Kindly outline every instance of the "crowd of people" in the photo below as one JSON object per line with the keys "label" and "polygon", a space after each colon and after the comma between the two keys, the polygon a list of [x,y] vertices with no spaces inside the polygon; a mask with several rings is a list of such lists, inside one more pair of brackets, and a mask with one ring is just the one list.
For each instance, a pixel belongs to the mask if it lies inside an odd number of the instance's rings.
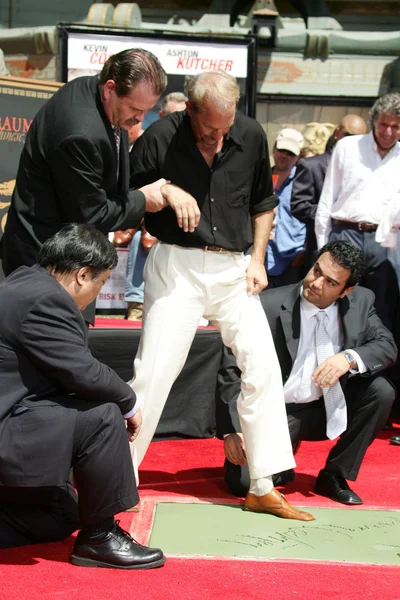
{"label": "crowd of people", "polygon": [[[377,100],[370,112],[370,133],[361,117],[348,114],[334,130],[325,154],[302,159],[304,136],[289,126],[278,132],[272,151],[274,165],[271,169],[267,139],[261,124],[237,111],[240,90],[234,76],[215,70],[190,77],[184,96],[165,97],[159,120],[142,130],[143,119],[165,90],[167,79],[161,64],[152,53],[136,48],[110,56],[99,76],[77,78],[61,88],[37,114],[27,134],[1,249],[6,279],[0,286],[4,309],[0,317],[0,548],[63,539],[79,528],[71,557],[72,564],[132,569],[155,568],[166,562],[162,550],[139,545],[114,519],[117,513],[137,505],[138,495],[134,471],[147,451],[170,390],[184,364],[200,319],[204,317],[218,328],[225,346],[217,380],[216,409],[217,434],[225,444],[225,480],[232,493],[244,498],[245,510],[308,522],[315,516],[292,506],[277,487],[295,479],[295,454],[302,440],[336,440],[315,483],[315,492],[347,505],[362,504],[362,499],[347,483],[356,479],[367,449],[388,419],[395,397],[396,336],[400,325],[396,251],[399,210],[394,198],[399,198],[400,186],[395,174],[400,161],[400,93],[390,93]],[[131,381],[125,383],[110,368],[93,358],[87,347],[87,323],[93,322],[95,299],[117,262],[117,251],[106,235],[112,230],[116,244],[131,242],[126,297],[132,310],[142,311],[143,325]],[[137,285],[135,270],[144,236],[154,238],[142,262],[143,282]],[[143,296],[131,295],[133,287],[142,289]],[[129,443],[135,446],[133,465]]]}

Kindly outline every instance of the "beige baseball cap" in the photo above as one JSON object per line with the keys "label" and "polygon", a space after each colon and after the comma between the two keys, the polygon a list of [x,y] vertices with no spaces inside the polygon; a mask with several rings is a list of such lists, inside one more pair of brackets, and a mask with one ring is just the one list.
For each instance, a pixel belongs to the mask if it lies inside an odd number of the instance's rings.
{"label": "beige baseball cap", "polygon": [[304,139],[301,133],[294,129],[290,128],[283,128],[278,134],[276,140],[276,148],[279,150],[287,150],[293,153],[297,156],[299,156],[300,152],[303,147],[304,143]]}

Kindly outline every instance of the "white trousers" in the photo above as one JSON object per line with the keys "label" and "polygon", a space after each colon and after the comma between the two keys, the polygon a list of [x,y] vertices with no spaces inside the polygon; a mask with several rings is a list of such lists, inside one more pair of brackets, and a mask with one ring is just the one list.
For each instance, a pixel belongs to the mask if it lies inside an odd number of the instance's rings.
{"label": "white trousers", "polygon": [[225,345],[231,348],[242,373],[241,391],[237,403],[251,479],[274,474],[295,466],[290,439],[284,401],[281,373],[269,326],[258,296],[248,296],[246,290],[246,270],[251,258],[240,253],[223,253],[207,252],[200,249],[184,248],[159,242],[152,248],[147,259],[144,272],[145,287],[143,328],[137,355],[134,362],[134,377],[130,384],[136,393],[143,415],[143,425],[135,444],[138,464],[142,460],[152,439],[170,390],[183,367],[195,335],[200,318],[204,316],[218,328]]}

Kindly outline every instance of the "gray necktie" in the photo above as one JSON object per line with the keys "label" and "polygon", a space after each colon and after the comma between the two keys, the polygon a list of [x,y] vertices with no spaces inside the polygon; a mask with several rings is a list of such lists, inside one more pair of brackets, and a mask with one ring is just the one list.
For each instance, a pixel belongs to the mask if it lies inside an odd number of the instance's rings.
{"label": "gray necktie", "polygon": [[[327,419],[326,434],[329,439],[334,439],[342,433],[347,428],[347,410],[345,398],[339,380],[334,386],[323,388],[323,392]],[[319,311],[315,316],[317,320],[317,325],[315,331],[315,340],[318,365],[334,354],[333,346],[324,323],[325,317],[327,316],[325,311]]]}
{"label": "gray necktie", "polygon": [[117,180],[119,176],[119,157],[120,151],[121,135],[121,131],[120,127],[114,127],[113,132],[114,130],[114,135],[116,144],[117,156]]}

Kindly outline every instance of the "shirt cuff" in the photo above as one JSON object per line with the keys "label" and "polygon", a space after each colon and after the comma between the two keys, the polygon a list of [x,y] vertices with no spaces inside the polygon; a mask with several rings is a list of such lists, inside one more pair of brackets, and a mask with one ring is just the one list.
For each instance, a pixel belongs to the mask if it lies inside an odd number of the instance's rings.
{"label": "shirt cuff", "polygon": [[368,369],[367,368],[365,364],[359,355],[355,350],[347,350],[345,351],[352,355],[354,359],[357,363],[358,368],[357,370],[353,369],[350,369],[350,373],[353,374],[361,374],[366,373]]}
{"label": "shirt cuff", "polygon": [[124,420],[125,419],[128,419],[136,414],[136,413],[139,409],[140,408],[138,403],[136,400],[135,406],[127,413],[123,415]]}

